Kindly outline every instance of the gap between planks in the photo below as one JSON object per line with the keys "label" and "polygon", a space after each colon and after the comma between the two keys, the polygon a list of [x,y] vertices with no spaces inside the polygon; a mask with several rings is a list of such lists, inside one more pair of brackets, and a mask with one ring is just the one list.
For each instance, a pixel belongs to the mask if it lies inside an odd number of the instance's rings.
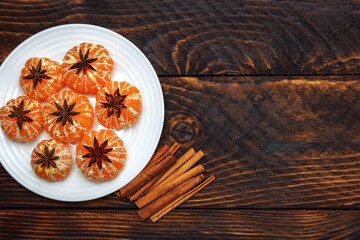
{"label": "gap between planks", "polygon": [[228,75],[224,74],[214,75],[164,75],[162,74],[156,75],[160,78],[169,78],[188,77],[312,77],[331,76],[356,76],[360,77],[360,73],[349,73],[343,74],[339,73],[341,74],[275,74],[271,75],[263,74],[265,75],[258,74],[254,74],[234,75]]}
{"label": "gap between planks", "polygon": [[[214,208],[204,207],[186,207],[180,206],[175,209],[178,210],[198,210],[221,211],[229,211],[233,210],[248,211],[360,211],[360,208],[242,208],[236,207],[224,208],[212,207]],[[55,211],[60,209],[62,210],[81,211],[112,210],[116,209],[119,210],[127,210],[131,211],[134,210],[134,214],[139,209],[135,206],[130,208],[122,207],[84,207],[84,208],[77,206],[70,207],[66,206],[67,207],[61,206],[47,207],[41,208],[43,207],[0,207],[0,210],[41,210],[50,211],[54,210]]]}

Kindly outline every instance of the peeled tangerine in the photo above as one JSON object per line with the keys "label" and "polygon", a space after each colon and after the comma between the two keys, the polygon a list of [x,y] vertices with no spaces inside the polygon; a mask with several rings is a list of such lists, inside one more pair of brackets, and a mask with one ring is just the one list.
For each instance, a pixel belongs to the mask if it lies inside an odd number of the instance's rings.
{"label": "peeled tangerine", "polygon": [[99,123],[107,128],[116,129],[121,129],[132,125],[137,119],[142,107],[141,96],[137,88],[124,81],[120,82],[113,81],[109,83],[96,94],[96,103],[95,107]]}
{"label": "peeled tangerine", "polygon": [[0,122],[1,128],[5,131],[5,135],[9,138],[17,142],[30,142],[36,138],[43,128],[43,120],[41,110],[41,106],[39,102],[35,100],[32,100],[26,96],[21,96],[17,98],[9,100],[0,110]]}
{"label": "peeled tangerine", "polygon": [[77,46],[75,46],[68,51],[65,55],[63,59],[62,67],[64,75],[64,81],[67,86],[81,93],[95,93],[108,82],[111,81],[110,75],[113,70],[114,64],[107,50],[102,46],[98,44],[86,43],[82,43]]}
{"label": "peeled tangerine", "polygon": [[37,145],[33,150],[31,156],[31,166],[34,171],[39,177],[48,181],[54,181],[63,180],[69,173],[72,166],[72,158],[69,150],[67,146],[63,143],[59,141],[53,139],[51,140],[44,140],[37,144]]}
{"label": "peeled tangerine", "polygon": [[49,58],[44,58],[32,57],[25,62],[25,67],[21,71],[21,75],[19,81],[22,88],[25,94],[36,100],[45,100],[52,94],[60,90],[63,85],[62,69],[60,64],[58,62],[50,60]]}
{"label": "peeled tangerine", "polygon": [[85,135],[80,143],[76,146],[76,164],[86,178],[99,182],[110,180],[116,177],[123,166],[125,161],[126,155],[126,151],[123,145],[123,141],[111,130],[100,130],[98,131],[92,131]]}
{"label": "peeled tangerine", "polygon": [[91,129],[93,122],[93,109],[87,97],[76,93],[72,91],[67,90],[62,92],[54,94],[47,99],[46,104],[43,108],[44,127],[51,137],[66,143],[75,143],[81,140],[81,139],[87,131]]}

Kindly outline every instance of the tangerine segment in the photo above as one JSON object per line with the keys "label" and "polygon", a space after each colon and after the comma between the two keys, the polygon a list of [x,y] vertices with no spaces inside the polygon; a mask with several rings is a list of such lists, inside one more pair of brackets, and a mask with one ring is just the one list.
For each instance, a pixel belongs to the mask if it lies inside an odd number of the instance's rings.
{"label": "tangerine segment", "polygon": [[[37,176],[50,182],[55,181],[63,180],[69,173],[72,166],[72,158],[69,149],[66,144],[54,139],[49,140],[44,140],[37,144],[37,145],[33,150],[31,154],[31,164],[32,168]],[[47,160],[44,161],[45,157]],[[43,155],[44,157],[40,156]]]}
{"label": "tangerine segment", "polygon": [[59,91],[63,84],[62,70],[61,66],[58,62],[50,60],[49,58],[44,58],[32,57],[26,61],[25,66],[21,71],[21,74],[19,79],[20,85],[25,93],[27,95],[36,100],[44,100],[48,97],[55,92]]}
{"label": "tangerine segment", "polygon": [[[123,166],[125,161],[126,155],[126,151],[123,145],[123,141],[111,130],[104,130],[92,131],[85,135],[80,143],[76,146],[76,164],[86,178],[99,182],[110,180],[116,177]],[[100,156],[102,157],[95,157]]]}
{"label": "tangerine segment", "polygon": [[[121,129],[132,125],[137,119],[142,107],[141,99],[141,95],[136,87],[131,85],[127,82],[124,81],[120,82],[112,81],[99,91],[97,92],[96,97],[96,103],[95,107],[97,115],[97,118],[100,124],[108,128],[115,129]],[[119,101],[114,99],[117,89],[119,89],[119,92],[122,97],[118,97]],[[113,96],[109,98],[108,93]],[[124,101],[120,101],[123,97]],[[111,104],[110,100],[113,99]],[[120,114],[116,113],[119,112]]]}
{"label": "tangerine segment", "polygon": [[65,55],[63,59],[62,67],[64,74],[64,81],[67,86],[81,93],[95,93],[108,82],[112,80],[110,75],[113,70],[114,63],[109,54],[107,50],[102,46],[98,44],[86,43],[81,43],[81,44],[70,49]]}
{"label": "tangerine segment", "polygon": [[[35,139],[39,134],[43,128],[43,119],[41,111],[41,107],[40,103],[36,100],[32,100],[26,96],[21,96],[17,98],[9,100],[6,105],[0,108],[0,123],[1,127],[4,131],[6,136],[11,139],[17,142],[29,142]],[[21,114],[13,114],[21,112]],[[22,111],[18,111],[22,109]]]}
{"label": "tangerine segment", "polygon": [[75,92],[70,90],[67,90],[62,92],[54,94],[47,99],[46,104],[43,108],[44,126],[45,129],[52,138],[68,143],[75,143],[81,140],[85,133],[91,129],[93,122],[93,117],[94,113],[93,108],[89,102],[88,98]]}

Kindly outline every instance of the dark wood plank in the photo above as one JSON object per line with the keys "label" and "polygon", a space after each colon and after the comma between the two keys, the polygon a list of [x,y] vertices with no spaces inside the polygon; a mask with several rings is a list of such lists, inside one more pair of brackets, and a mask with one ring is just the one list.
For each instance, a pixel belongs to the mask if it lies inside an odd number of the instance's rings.
{"label": "dark wood plank", "polygon": [[192,0],[178,1],[85,1],[48,0],[29,3],[25,1],[7,1],[0,2],[0,62],[4,59],[17,45],[30,36],[44,29],[61,24],[76,23],[85,23],[99,25],[113,30],[123,35],[136,44],[150,60],[158,74],[165,75],[248,75],[319,74],[360,73],[358,49],[360,48],[359,33],[360,27],[359,2],[338,0],[326,1],[263,1],[259,0],[243,1],[232,0],[222,1]]}
{"label": "dark wood plank", "polygon": [[45,207],[50,208],[100,208],[104,207],[113,208],[136,208],[136,206],[126,201],[122,200],[111,194],[111,195],[98,199],[90,201],[84,202],[62,202],[49,199],[38,195],[30,191],[22,186],[13,179],[5,170],[1,165],[0,167],[0,209],[9,208],[41,208]]}
{"label": "dark wood plank", "polygon": [[217,176],[217,180],[204,192],[200,194],[202,201],[195,202],[194,206],[270,208],[318,208],[339,207],[358,208],[360,197],[360,128],[360,81],[341,82],[337,81],[326,81],[286,80],[255,85],[231,83],[218,83],[196,78],[162,78],[164,95],[166,100],[166,119],[170,119],[164,125],[164,136],[172,135],[169,130],[177,122],[183,122],[188,118],[197,134],[187,144],[200,148],[207,154],[203,165],[207,170]]}
{"label": "dark wood plank", "polygon": [[[258,78],[243,77],[215,78],[210,77],[194,78],[161,78],[166,106],[166,117],[161,143],[170,143],[174,138],[178,139],[180,133],[173,130],[185,125],[189,127],[189,133],[180,134],[183,147],[178,153],[184,152],[190,145],[202,150],[207,154],[201,162],[207,170],[207,174],[214,174],[217,178],[213,183],[188,202],[180,207],[185,208],[286,208],[290,209],[305,208],[315,209],[344,208],[360,209],[360,81],[356,81],[357,76],[331,76],[322,78],[302,77],[297,80],[284,77],[267,78],[267,82],[257,82]],[[75,204],[62,203],[45,199],[27,191],[17,184],[4,170],[0,168],[0,207],[88,207],[133,208],[134,206],[118,199],[112,195],[99,200]]]}
{"label": "dark wood plank", "polygon": [[65,210],[61,211],[47,210],[1,210],[0,215],[0,225],[2,229],[0,233],[0,238],[13,239],[61,239],[65,238],[72,239],[181,239],[305,239],[360,239],[360,211],[307,211],[303,210],[295,211],[260,211],[238,210],[175,210],[156,223],[148,222],[142,223],[134,210],[125,210],[121,209],[111,210],[105,209],[103,210]]}

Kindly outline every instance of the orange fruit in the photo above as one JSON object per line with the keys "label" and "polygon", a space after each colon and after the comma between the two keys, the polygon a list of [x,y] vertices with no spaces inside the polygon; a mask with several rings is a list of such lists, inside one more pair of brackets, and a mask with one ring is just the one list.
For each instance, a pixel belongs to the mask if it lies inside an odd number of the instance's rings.
{"label": "orange fruit", "polygon": [[90,104],[88,98],[75,92],[70,90],[59,92],[54,94],[48,98],[44,107],[43,108],[44,128],[52,138],[68,143],[75,143],[81,140],[81,139],[87,131],[91,129],[93,122],[93,108]]}
{"label": "orange fruit", "polygon": [[85,135],[80,143],[76,146],[76,164],[86,178],[99,182],[103,181],[110,180],[117,176],[119,172],[122,168],[124,164],[126,156],[126,151],[123,145],[123,141],[111,130],[107,130],[103,129],[98,131],[92,131]]}
{"label": "orange fruit", "polygon": [[107,50],[102,46],[98,44],[86,43],[81,43],[81,44],[70,49],[64,56],[62,65],[64,76],[64,81],[67,86],[81,93],[95,93],[103,86],[108,82],[111,81],[110,75],[113,70],[114,63],[109,54]]}
{"label": "orange fruit", "polygon": [[44,58],[32,57],[26,61],[25,66],[21,71],[21,75],[19,79],[20,85],[25,93],[27,95],[36,100],[46,100],[46,98],[55,92],[59,91],[59,90],[63,85],[62,69],[60,64],[58,62],[50,60],[49,58]]}
{"label": "orange fruit", "polygon": [[43,120],[41,111],[41,107],[40,103],[36,100],[32,100],[26,96],[21,96],[17,98],[9,100],[6,105],[0,108],[0,123],[1,127],[4,131],[6,136],[11,139],[17,142],[30,142],[36,138],[43,128]]}
{"label": "orange fruit", "polygon": [[99,123],[107,128],[116,129],[121,129],[132,125],[137,119],[142,107],[141,100],[141,96],[138,89],[134,86],[132,86],[127,82],[124,81],[120,82],[113,81],[108,83],[105,87],[98,91],[96,95],[96,103],[95,107]]}
{"label": "orange fruit", "polygon": [[48,181],[55,181],[62,180],[69,174],[72,164],[72,159],[69,148],[63,143],[54,139],[49,140],[44,140],[37,144],[37,145],[33,150],[31,154],[31,166],[37,176]]}

